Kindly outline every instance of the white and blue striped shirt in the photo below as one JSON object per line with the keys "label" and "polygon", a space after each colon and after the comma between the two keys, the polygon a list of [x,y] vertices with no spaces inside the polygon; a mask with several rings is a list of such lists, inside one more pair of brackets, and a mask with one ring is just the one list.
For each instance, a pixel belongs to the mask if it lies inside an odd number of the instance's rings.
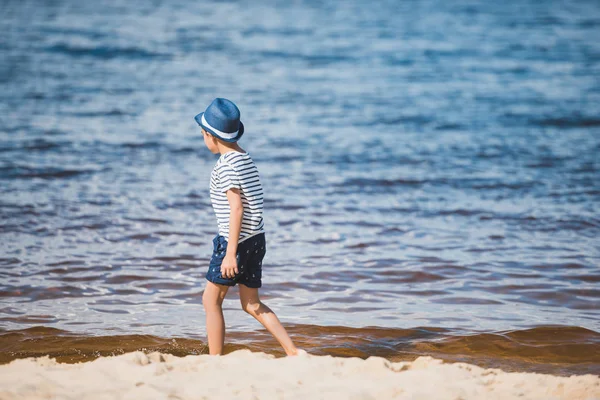
{"label": "white and blue striped shirt", "polygon": [[232,151],[221,155],[214,167],[211,174],[210,191],[211,202],[216,216],[219,228],[219,235],[229,238],[229,226],[230,208],[226,193],[231,188],[239,188],[244,209],[239,242],[264,231],[263,210],[263,192],[257,168],[250,156],[247,152],[243,153]]}

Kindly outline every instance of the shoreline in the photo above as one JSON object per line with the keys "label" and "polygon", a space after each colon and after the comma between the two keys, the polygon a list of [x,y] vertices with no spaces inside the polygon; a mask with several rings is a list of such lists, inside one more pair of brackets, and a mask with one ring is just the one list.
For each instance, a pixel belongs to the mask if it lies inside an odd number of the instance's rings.
{"label": "shoreline", "polygon": [[[299,347],[314,355],[366,359],[372,356],[384,358],[391,362],[410,362],[421,356],[428,356],[448,362],[464,362],[484,368],[498,368],[508,372],[540,373],[561,376],[600,374],[600,333],[579,327],[549,326],[514,331],[459,334],[451,329],[419,327],[408,329],[375,327],[353,328],[338,326],[299,325],[286,325],[287,330]],[[39,326],[31,328],[0,332],[0,365],[19,359],[48,356],[62,363],[92,362],[100,357],[114,356],[136,351],[165,353],[180,357],[207,354],[208,350],[204,339],[177,336],[163,337],[149,334],[94,335],[83,332],[67,331],[50,327]],[[284,356],[283,352],[273,338],[264,330],[227,332],[225,354],[241,350],[266,353],[278,357]]]}

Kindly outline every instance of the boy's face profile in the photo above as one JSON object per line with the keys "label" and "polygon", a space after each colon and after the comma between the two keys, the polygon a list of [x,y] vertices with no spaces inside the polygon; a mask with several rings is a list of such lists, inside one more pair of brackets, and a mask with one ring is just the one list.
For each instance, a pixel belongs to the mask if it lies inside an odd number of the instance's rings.
{"label": "boy's face profile", "polygon": [[202,128],[202,133],[204,138],[204,142],[208,149],[214,154],[219,153],[219,150],[217,144],[217,139],[209,133],[203,129]]}

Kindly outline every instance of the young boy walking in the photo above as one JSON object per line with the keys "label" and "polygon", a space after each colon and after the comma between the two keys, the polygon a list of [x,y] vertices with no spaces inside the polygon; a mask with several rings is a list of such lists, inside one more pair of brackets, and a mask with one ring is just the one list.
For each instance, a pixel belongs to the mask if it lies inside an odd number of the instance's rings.
{"label": "young boy walking", "polygon": [[278,341],[288,355],[298,355],[298,350],[277,317],[270,308],[260,301],[258,290],[262,285],[262,262],[266,249],[263,215],[263,192],[257,168],[249,154],[236,143],[244,133],[244,127],[240,120],[240,113],[238,107],[227,99],[217,98],[208,107],[206,111],[195,116],[196,122],[200,125],[207,148],[214,154],[221,154],[211,173],[210,194],[212,205],[218,222],[219,232],[213,240],[213,252],[206,277],[207,283],[203,296],[203,303],[206,314],[206,325],[210,355],[222,354],[224,345],[225,327],[222,304],[229,288],[239,283],[239,292],[242,309],[259,321]]}

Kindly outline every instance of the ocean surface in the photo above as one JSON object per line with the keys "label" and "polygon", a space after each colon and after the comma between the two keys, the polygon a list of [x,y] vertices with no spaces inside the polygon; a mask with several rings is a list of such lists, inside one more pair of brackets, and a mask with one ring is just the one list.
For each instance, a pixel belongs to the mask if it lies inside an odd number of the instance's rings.
{"label": "ocean surface", "polygon": [[[207,151],[193,117],[218,96],[237,102],[247,131],[240,143],[258,165],[264,190],[267,246],[261,295],[301,345],[317,354],[410,358],[425,353],[449,360],[464,359],[487,365],[555,373],[600,373],[600,4],[596,1],[375,1],[151,1],[2,1],[0,15],[0,362],[24,356],[50,354],[71,362],[142,348],[158,348],[178,354],[206,353],[204,315],[201,300],[216,224],[208,193],[210,172],[218,157]],[[241,312],[234,288],[224,303],[230,349],[242,347],[279,354],[279,348],[252,318]]]}

